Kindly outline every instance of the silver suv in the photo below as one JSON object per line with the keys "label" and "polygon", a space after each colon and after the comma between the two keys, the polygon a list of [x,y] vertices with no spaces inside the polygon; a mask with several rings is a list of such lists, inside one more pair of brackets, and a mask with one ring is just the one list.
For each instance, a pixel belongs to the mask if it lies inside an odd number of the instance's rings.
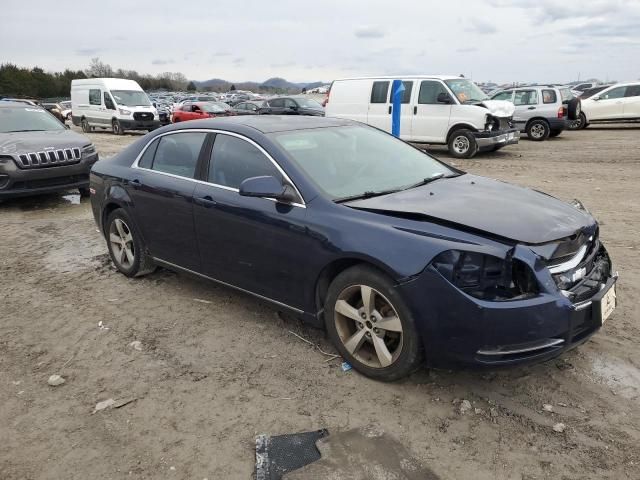
{"label": "silver suv", "polygon": [[492,96],[492,100],[507,100],[513,102],[515,106],[515,111],[513,117],[513,123],[521,132],[526,133],[531,140],[542,141],[560,134],[564,129],[568,127],[572,120],[579,118],[581,106],[580,100],[573,95],[569,88],[552,86],[528,86],[505,89],[497,92]]}

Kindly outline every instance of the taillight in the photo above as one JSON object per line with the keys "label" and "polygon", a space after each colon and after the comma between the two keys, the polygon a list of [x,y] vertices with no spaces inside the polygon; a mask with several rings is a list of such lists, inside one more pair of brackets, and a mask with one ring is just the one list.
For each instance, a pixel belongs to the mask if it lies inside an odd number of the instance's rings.
{"label": "taillight", "polygon": [[557,118],[562,119],[565,115],[566,117],[566,107],[562,106],[560,107],[559,108],[557,114]]}

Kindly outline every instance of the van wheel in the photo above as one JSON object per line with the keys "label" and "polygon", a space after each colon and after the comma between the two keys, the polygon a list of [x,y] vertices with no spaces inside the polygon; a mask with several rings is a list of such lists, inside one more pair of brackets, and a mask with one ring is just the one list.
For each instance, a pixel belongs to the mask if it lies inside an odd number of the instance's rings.
{"label": "van wheel", "polygon": [[88,122],[86,118],[83,118],[81,121],[81,127],[83,132],[85,133],[89,133],[91,130],[91,129]]}
{"label": "van wheel", "polygon": [[457,158],[472,158],[477,152],[478,146],[476,141],[470,130],[464,129],[460,129],[451,133],[448,143],[448,150],[451,155]]}
{"label": "van wheel", "polygon": [[119,120],[116,119],[112,121],[112,130],[113,134],[118,135],[123,135],[123,131],[120,123]]}
{"label": "van wheel", "polygon": [[544,141],[549,137],[550,133],[550,129],[549,125],[546,121],[542,120],[534,120],[527,125],[526,132],[529,138],[534,141]]}

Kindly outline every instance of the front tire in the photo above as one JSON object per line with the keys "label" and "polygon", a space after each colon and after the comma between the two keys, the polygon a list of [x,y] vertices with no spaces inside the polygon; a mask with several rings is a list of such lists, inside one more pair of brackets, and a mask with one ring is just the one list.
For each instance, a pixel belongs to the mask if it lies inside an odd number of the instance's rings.
{"label": "front tire", "polygon": [[328,336],[342,356],[346,360],[358,371],[366,376],[383,381],[393,381],[407,376],[422,363],[423,351],[411,312],[389,278],[374,268],[366,266],[355,266],[344,271],[337,276],[330,285],[325,303],[324,317]]}
{"label": "front tire", "polygon": [[451,155],[457,158],[471,158],[478,152],[478,146],[475,138],[472,134],[470,130],[464,129],[460,129],[451,133],[448,143],[448,150]]}
{"label": "front tire", "polygon": [[112,122],[112,131],[114,135],[123,135],[124,132],[123,132],[121,124],[118,119],[114,119]]}
{"label": "front tire", "polygon": [[124,209],[119,208],[110,213],[107,220],[105,230],[109,253],[114,264],[119,271],[128,277],[142,276],[155,271],[155,267],[153,260],[148,253],[140,235],[137,230],[131,217]]}
{"label": "front tire", "polygon": [[530,140],[537,141],[544,141],[549,137],[550,133],[550,129],[549,125],[546,121],[542,120],[533,120],[527,125],[526,132]]}

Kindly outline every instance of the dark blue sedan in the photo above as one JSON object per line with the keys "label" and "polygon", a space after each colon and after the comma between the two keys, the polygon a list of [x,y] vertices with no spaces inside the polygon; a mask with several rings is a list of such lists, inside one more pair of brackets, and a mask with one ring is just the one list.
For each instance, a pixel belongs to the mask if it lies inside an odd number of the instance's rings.
{"label": "dark blue sedan", "polygon": [[97,162],[91,173],[92,209],[117,270],[130,277],[151,273],[158,266],[193,274],[252,294],[325,329],[341,355],[363,374],[386,381],[402,378],[425,361],[433,365],[505,365],[549,359],[582,342],[599,329],[615,308],[615,274],[599,235],[598,224],[579,202],[569,204],[535,191],[462,172],[377,129],[351,121],[315,117],[251,116],[195,121],[161,128],[141,138],[115,157]]}

